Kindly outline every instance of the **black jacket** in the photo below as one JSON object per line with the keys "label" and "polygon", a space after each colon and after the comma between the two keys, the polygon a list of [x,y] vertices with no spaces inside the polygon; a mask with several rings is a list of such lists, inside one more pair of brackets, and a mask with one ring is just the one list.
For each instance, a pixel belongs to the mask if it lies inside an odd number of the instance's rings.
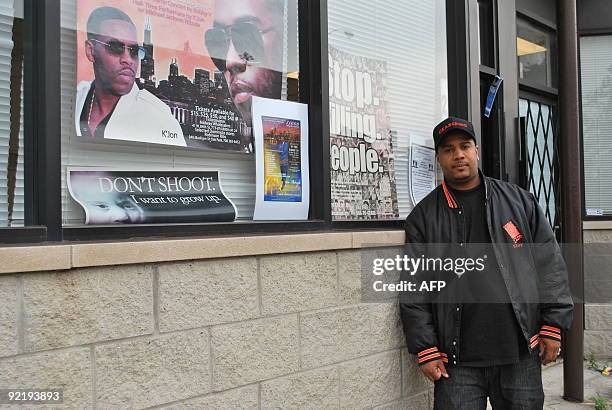
{"label": "black jacket", "polygon": [[[534,196],[529,192],[509,183],[486,177],[481,173],[485,188],[487,223],[495,256],[517,319],[529,351],[536,349],[540,337],[561,340],[561,332],[568,329],[572,320],[573,304],[569,289],[567,269],[553,232]],[[461,326],[461,304],[416,301],[400,296],[400,310],[409,353],[416,354],[419,365],[439,359],[451,365],[460,363],[459,333]],[[437,243],[463,246],[466,241],[464,216],[461,208],[451,192],[443,182],[414,208],[405,223],[407,253],[418,255],[424,248],[423,244]]]}

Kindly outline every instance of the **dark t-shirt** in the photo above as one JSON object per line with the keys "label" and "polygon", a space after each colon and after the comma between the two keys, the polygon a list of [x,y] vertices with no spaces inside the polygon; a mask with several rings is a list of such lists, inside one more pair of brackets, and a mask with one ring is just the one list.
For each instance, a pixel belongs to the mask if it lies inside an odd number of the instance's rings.
{"label": "dark t-shirt", "polygon": [[452,190],[461,207],[465,222],[468,253],[474,258],[486,256],[485,269],[481,272],[474,270],[464,273],[460,279],[465,303],[462,308],[458,364],[466,366],[487,366],[508,364],[518,362],[520,358],[528,355],[526,344],[513,310],[503,278],[500,272],[492,248],[488,245],[491,241],[487,225],[484,186],[482,182],[477,188],[462,191]]}
{"label": "dark t-shirt", "polygon": [[80,117],[80,125],[81,135],[85,137],[104,138],[104,132],[107,125],[114,111],[114,108],[97,126],[93,135],[89,126],[89,117],[92,107],[92,102],[94,97],[95,81],[91,86],[84,103],[82,111]]}

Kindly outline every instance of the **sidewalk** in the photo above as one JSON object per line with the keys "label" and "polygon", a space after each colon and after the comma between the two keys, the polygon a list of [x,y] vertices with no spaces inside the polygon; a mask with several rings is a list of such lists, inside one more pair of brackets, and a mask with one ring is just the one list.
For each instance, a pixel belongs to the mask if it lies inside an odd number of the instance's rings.
{"label": "sidewalk", "polygon": [[[597,394],[610,398],[609,406],[612,406],[612,376],[604,376],[597,372],[584,368],[584,379],[585,389],[584,393],[585,403],[574,403],[563,400],[562,396],[563,392],[563,362],[561,361],[543,368],[542,373],[543,384],[545,396],[544,410],[562,410],[585,409],[593,409],[595,408],[591,398]],[[490,403],[486,409],[491,409]]]}
{"label": "sidewalk", "polygon": [[612,405],[612,376],[604,376],[593,370],[584,368],[584,395],[585,403],[572,403],[562,399],[563,389],[563,362],[544,367],[542,374],[545,397],[545,402],[544,409],[549,410],[594,409],[594,405],[591,398],[597,394],[610,398],[609,406]]}

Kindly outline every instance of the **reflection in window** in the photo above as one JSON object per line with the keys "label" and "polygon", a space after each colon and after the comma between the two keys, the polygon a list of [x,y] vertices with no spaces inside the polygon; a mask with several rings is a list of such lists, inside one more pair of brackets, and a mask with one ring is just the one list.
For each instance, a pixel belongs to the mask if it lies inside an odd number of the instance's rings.
{"label": "reflection in window", "polygon": [[478,30],[479,60],[482,65],[494,68],[495,66],[495,57],[493,44],[495,40],[494,25],[493,0],[478,0],[478,9],[477,7],[479,29]]}
{"label": "reflection in window", "polygon": [[517,55],[519,78],[528,82],[549,87],[556,87],[556,53],[557,55],[555,33],[550,31],[539,28],[519,17],[517,20]]}

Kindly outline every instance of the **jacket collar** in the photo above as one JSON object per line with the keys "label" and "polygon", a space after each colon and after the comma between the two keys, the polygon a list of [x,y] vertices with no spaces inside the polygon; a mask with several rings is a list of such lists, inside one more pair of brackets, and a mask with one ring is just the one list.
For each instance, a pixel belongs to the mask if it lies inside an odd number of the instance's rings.
{"label": "jacket collar", "polygon": [[[442,189],[449,208],[456,209],[460,208],[458,202],[453,194],[446,184],[445,179],[442,182]],[[490,187],[490,182],[488,177],[486,177],[480,169],[478,169],[479,175],[484,184],[485,190],[485,199],[488,203]]]}

